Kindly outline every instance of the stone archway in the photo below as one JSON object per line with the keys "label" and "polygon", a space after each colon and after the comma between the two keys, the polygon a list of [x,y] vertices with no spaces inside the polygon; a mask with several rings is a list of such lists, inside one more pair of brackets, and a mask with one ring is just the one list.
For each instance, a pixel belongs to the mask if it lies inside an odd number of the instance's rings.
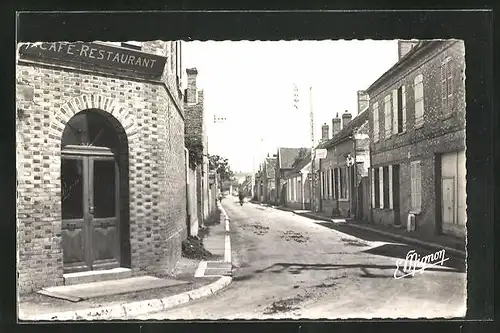
{"label": "stone archway", "polygon": [[[64,273],[88,270],[95,270],[119,267],[130,267],[131,259],[130,247],[129,170],[129,138],[137,134],[135,126],[127,110],[119,107],[108,98],[94,95],[82,95],[68,102],[54,115],[54,121],[51,128],[53,139],[59,138],[61,175],[61,239]],[[79,193],[73,201],[78,203],[77,216],[71,213],[72,206],[68,202],[68,194]],[[83,128],[87,129],[86,137],[91,141],[78,139],[74,135]],[[97,123],[104,129],[104,141],[102,131],[90,133]],[[78,178],[82,186],[70,188],[68,184]]]}

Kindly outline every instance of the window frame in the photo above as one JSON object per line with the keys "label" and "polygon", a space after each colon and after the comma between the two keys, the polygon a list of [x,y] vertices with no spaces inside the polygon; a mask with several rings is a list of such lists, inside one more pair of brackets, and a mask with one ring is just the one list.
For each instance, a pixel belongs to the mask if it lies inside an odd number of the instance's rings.
{"label": "window frame", "polygon": [[412,211],[416,213],[420,213],[422,209],[422,195],[421,191],[422,187],[421,185],[422,181],[422,175],[421,160],[415,160],[410,162],[410,177],[411,183],[410,181],[411,189],[411,204],[410,206]]}
{"label": "window frame", "polygon": [[453,94],[453,60],[451,56],[447,56],[443,61],[440,66],[441,80],[441,90],[442,110],[441,114],[444,118],[448,117],[452,115],[454,111]]}
{"label": "window frame", "polygon": [[387,139],[391,138],[392,134],[392,125],[393,127],[392,118],[392,93],[387,95],[384,98],[384,127],[385,139]]}
{"label": "window frame", "polygon": [[424,104],[424,78],[423,74],[418,74],[414,79],[414,92],[415,122],[415,128],[421,128],[424,124],[425,105]]}
{"label": "window frame", "polygon": [[379,106],[378,102],[375,102],[373,105],[372,109],[373,111],[373,138],[375,143],[380,141],[380,127],[379,110]]}

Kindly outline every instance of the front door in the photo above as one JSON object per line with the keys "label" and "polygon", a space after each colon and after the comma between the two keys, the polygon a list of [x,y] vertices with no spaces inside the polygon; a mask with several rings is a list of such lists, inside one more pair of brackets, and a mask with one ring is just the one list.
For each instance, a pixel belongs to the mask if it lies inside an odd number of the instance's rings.
{"label": "front door", "polygon": [[394,220],[394,224],[398,226],[401,225],[400,204],[400,166],[398,165],[393,165],[392,170],[392,178],[393,176],[392,183],[393,188],[392,191],[393,198]]}
{"label": "front door", "polygon": [[443,224],[448,224],[452,225],[455,221],[455,208],[454,191],[454,187],[455,181],[454,177],[443,177],[442,180],[442,220]]}
{"label": "front door", "polygon": [[79,147],[75,150],[65,149],[62,155],[61,175],[62,189],[62,240],[64,273],[83,271],[115,268],[120,266],[119,231],[119,180],[117,164],[113,155],[109,149],[100,147]]}

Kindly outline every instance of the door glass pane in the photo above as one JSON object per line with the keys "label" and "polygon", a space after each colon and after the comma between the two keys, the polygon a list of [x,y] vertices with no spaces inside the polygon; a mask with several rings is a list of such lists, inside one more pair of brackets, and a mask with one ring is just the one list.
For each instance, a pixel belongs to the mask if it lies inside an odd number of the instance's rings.
{"label": "door glass pane", "polygon": [[114,217],[116,214],[116,200],[115,196],[116,192],[115,173],[115,160],[94,160],[94,170],[93,175],[94,179],[94,204],[95,210],[94,217],[99,218]]}
{"label": "door glass pane", "polygon": [[83,161],[78,159],[62,159],[61,169],[62,203],[62,219],[72,219],[83,218]]}

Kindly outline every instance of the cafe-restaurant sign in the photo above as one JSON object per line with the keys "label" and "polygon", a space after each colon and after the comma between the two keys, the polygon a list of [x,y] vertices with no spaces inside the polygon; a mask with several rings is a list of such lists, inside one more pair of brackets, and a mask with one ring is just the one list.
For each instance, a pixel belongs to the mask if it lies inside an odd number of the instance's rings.
{"label": "cafe-restaurant sign", "polygon": [[150,78],[161,78],[166,61],[165,57],[110,45],[93,42],[52,42],[50,43],[27,43],[22,45],[19,50],[21,59],[57,61],[81,67],[99,68],[103,70],[128,72],[133,74]]}

